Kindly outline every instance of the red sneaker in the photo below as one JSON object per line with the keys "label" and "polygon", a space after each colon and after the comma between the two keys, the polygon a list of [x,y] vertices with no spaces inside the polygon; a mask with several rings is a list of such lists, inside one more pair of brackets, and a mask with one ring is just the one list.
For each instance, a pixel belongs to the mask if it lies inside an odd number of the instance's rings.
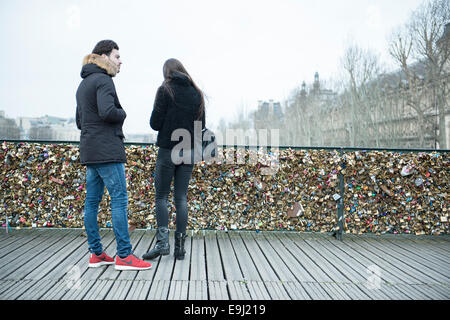
{"label": "red sneaker", "polygon": [[106,254],[105,252],[102,252],[102,254],[98,256],[96,254],[92,253],[90,255],[89,263],[89,267],[93,267],[94,268],[99,267],[105,265],[109,265],[114,263],[114,259]]}
{"label": "red sneaker", "polygon": [[118,256],[116,256],[115,265],[115,269],[124,271],[127,270],[146,270],[151,268],[152,266],[151,264],[142,260],[138,258],[133,254],[130,254],[129,256],[123,259]]}

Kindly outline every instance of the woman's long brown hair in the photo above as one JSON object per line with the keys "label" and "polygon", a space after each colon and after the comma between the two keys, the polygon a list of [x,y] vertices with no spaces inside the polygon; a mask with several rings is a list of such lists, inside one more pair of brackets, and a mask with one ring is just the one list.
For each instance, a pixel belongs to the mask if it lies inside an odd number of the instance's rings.
{"label": "woman's long brown hair", "polygon": [[202,91],[198,87],[192,79],[187,71],[179,60],[172,58],[167,60],[164,64],[163,69],[164,80],[162,85],[167,91],[174,101],[174,95],[172,89],[169,84],[173,75],[176,73],[180,73],[186,76],[189,80],[192,85],[198,92],[200,94],[201,100],[200,106],[198,114],[198,119],[201,119],[204,112],[205,106],[204,95]]}

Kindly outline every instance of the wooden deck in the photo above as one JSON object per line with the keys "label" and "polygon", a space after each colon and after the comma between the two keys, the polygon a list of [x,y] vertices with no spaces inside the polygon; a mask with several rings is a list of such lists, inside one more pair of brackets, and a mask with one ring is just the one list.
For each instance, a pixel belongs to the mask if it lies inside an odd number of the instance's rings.
{"label": "wooden deck", "polygon": [[[201,231],[196,234],[189,233],[186,243],[187,254],[185,260],[175,261],[173,257],[173,232],[171,231],[171,255],[151,261],[153,268],[145,271],[117,271],[111,266],[88,268],[87,240],[80,229],[31,229],[14,231],[7,234],[2,230],[0,236],[0,300],[90,300],[94,299],[107,300],[143,299],[160,300],[352,300],[360,299],[365,300],[446,300],[450,298],[450,236],[406,236],[398,235],[370,236],[345,235],[342,242],[326,234],[275,232],[229,232]],[[153,246],[155,231],[135,230],[130,235],[135,254],[140,257]],[[116,254],[116,244],[112,230],[101,229],[102,241],[105,251],[112,256]]]}

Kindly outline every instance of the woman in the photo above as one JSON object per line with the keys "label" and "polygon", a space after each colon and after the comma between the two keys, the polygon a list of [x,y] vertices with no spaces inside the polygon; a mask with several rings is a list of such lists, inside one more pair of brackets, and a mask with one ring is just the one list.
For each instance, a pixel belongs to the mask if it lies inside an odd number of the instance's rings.
{"label": "woman", "polygon": [[175,164],[171,156],[172,150],[180,141],[171,141],[172,133],[177,129],[184,129],[189,131],[191,138],[191,148],[193,148],[194,134],[194,121],[201,121],[203,129],[205,125],[205,105],[203,93],[194,82],[179,60],[173,59],[168,59],[163,66],[164,81],[162,85],[158,88],[150,121],[150,127],[158,132],[156,144],[159,148],[156,164],[155,179],[155,201],[157,225],[156,243],[153,249],[144,255],[143,259],[153,259],[162,255],[168,255],[170,248],[169,244],[168,211],[167,203],[172,180],[174,180],[174,198],[176,210],[176,226],[174,255],[176,259],[183,259],[185,255],[184,244],[186,236],[186,230],[188,214],[187,209],[187,191],[193,168],[193,162],[189,161]]}

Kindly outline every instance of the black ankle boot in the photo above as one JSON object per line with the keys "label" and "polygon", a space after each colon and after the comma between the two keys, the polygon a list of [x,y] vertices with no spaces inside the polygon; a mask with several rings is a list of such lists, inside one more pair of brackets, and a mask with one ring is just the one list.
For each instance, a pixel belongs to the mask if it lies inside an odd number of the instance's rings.
{"label": "black ankle boot", "polygon": [[186,233],[175,232],[175,245],[174,254],[175,258],[179,260],[183,260],[186,252],[184,248],[185,240],[187,236]]}
{"label": "black ankle boot", "polygon": [[170,250],[169,239],[169,229],[166,227],[162,227],[157,229],[156,238],[156,243],[153,249],[151,250],[147,253],[143,255],[143,259],[145,259],[149,260],[154,259],[160,256],[161,255],[168,255]]}

